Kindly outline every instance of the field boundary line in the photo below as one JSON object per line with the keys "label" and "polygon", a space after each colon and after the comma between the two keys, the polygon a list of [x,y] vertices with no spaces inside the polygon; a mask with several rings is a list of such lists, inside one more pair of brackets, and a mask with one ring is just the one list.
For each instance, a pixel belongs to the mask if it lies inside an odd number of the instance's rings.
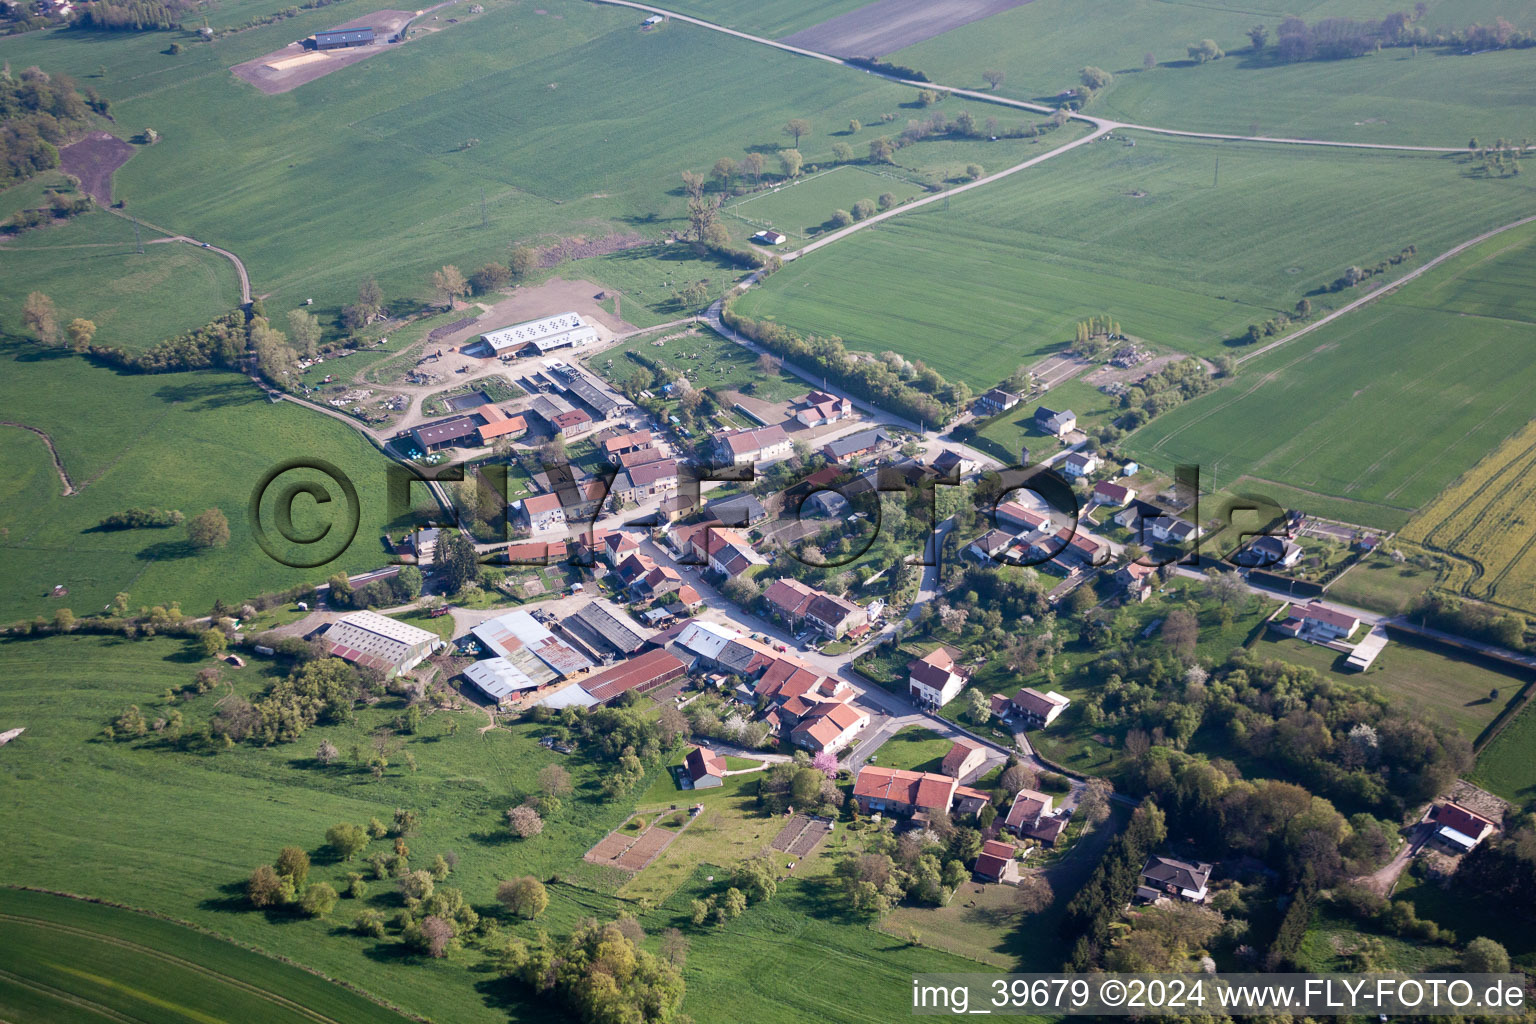
{"label": "field boundary line", "polygon": [[76,488],[64,465],[51,436],[42,430],[23,423],[12,421],[0,421],[0,426],[6,426],[20,429],[31,432],[42,439],[50,454],[56,471],[63,485],[63,496],[68,497],[80,493],[84,486]]}
{"label": "field boundary line", "polygon": [[179,966],[205,976],[219,980],[239,990],[295,1011],[305,1017],[323,1024],[342,1024],[334,1018],[328,1017],[278,993],[208,967],[203,966],[169,953],[122,938],[78,926],[12,913],[0,912],[0,921],[11,921],[47,930],[62,932],[98,941],[132,951]]}
{"label": "field boundary line", "polygon": [[124,1024],[144,1024],[142,1018],[128,1015],[103,1004],[38,981],[26,978],[4,969],[0,969],[0,977],[20,987],[67,1004]]}

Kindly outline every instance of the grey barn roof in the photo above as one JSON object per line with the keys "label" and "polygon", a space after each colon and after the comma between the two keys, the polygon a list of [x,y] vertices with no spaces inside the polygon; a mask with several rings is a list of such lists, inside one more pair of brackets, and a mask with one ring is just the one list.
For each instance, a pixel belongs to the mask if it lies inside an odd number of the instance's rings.
{"label": "grey barn roof", "polygon": [[592,601],[564,619],[561,624],[562,628],[571,633],[584,643],[599,651],[610,650],[617,654],[630,655],[645,645],[646,639],[632,627],[615,616],[600,603]]}

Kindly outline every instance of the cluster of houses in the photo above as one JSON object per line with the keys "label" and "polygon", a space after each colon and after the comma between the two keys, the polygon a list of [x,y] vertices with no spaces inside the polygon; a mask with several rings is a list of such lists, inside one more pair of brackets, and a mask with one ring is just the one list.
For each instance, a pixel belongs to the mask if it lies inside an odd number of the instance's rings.
{"label": "cluster of houses", "polygon": [[763,603],[768,612],[794,630],[806,627],[816,630],[831,640],[862,636],[869,631],[870,623],[866,609],[846,599],[809,586],[795,579],[786,577],[773,582],[763,594]]}
{"label": "cluster of houses", "polygon": [[1049,515],[1029,508],[1015,500],[998,504],[994,514],[995,527],[974,541],[967,549],[968,554],[981,561],[997,561],[1044,566],[1068,575],[1104,564],[1110,556],[1110,546],[1102,539],[1069,526],[1058,526]]}

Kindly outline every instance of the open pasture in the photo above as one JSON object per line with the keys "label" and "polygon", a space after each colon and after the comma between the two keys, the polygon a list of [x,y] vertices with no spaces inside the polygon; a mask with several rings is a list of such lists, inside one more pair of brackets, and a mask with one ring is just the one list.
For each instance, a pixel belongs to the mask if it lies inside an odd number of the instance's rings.
{"label": "open pasture", "polygon": [[[743,297],[739,310],[811,333],[842,336],[854,349],[895,350],[982,389],[1071,342],[1076,321],[1106,310],[1133,336],[1196,355],[1241,354],[1229,341],[1308,296],[1316,310],[1344,297],[1315,293],[1353,265],[1371,266],[1413,243],[1422,259],[1528,211],[1533,190],[1524,177],[1490,181],[1468,178],[1461,158],[1203,142],[1119,133],[991,185],[899,216],[791,264]],[[1254,196],[1264,196],[1264,215],[1255,216]]]}
{"label": "open pasture", "polygon": [[37,229],[20,237],[18,248],[0,247],[0,323],[18,326],[28,293],[39,290],[54,300],[61,328],[79,316],[97,325],[96,343],[130,349],[145,348],[207,323],[240,304],[240,292],[235,270],[226,258],[182,242],[154,242],[155,233],[145,231],[144,252],[137,253],[132,238],[132,224],[99,210],[56,228]]}
{"label": "open pasture", "polygon": [[[1486,303],[1494,282],[1510,280],[1503,263],[1527,264],[1536,245],[1536,224],[1498,235],[1438,267],[1389,296],[1244,366],[1234,382],[1162,416],[1131,436],[1122,447],[1150,464],[1199,463],[1204,487],[1268,492],[1283,504],[1379,528],[1397,528],[1536,413],[1531,397],[1536,371],[1525,357],[1536,327],[1515,317],[1530,303],[1516,288],[1509,289],[1511,318],[1476,315],[1457,308],[1470,302]],[[1505,562],[1518,556],[1531,538],[1529,528],[1497,514],[1483,524],[1498,534],[1487,539]],[[1414,527],[1412,537],[1427,537],[1470,496],[1469,492]],[[1519,590],[1500,599],[1528,608],[1534,595]],[[1439,543],[1454,551],[1461,529],[1440,536]],[[1503,500],[1496,491],[1481,497],[1485,505]],[[1496,474],[1501,461],[1472,472]],[[1522,586],[1512,578],[1503,584],[1510,590]]]}
{"label": "open pasture", "polygon": [[[12,427],[2,428],[7,444],[3,462],[29,484],[0,486],[0,540],[10,584],[0,598],[0,622],[70,607],[78,615],[96,613],[124,590],[134,607],[179,601],[188,613],[204,614],[217,597],[233,602],[307,581],[320,582],[336,571],[358,572],[385,564],[379,538],[386,528],[385,461],[364,439],[342,424],[290,403],[271,404],[245,379],[229,373],[123,374],[92,366],[80,357],[15,344],[0,350],[0,400],[7,419],[47,433],[77,493],[66,496],[40,436]],[[255,542],[247,512],[252,491],[265,473],[300,454],[329,461],[353,479],[361,504],[358,534],[339,560],[315,569],[292,569],[276,563]],[[190,518],[213,506],[223,511],[231,526],[228,546],[198,553],[189,548],[184,527],[103,532],[94,528],[101,519],[132,507],[179,509]],[[295,529],[309,532],[323,526],[325,510],[303,497],[294,503]],[[306,479],[325,480],[302,472],[283,475],[280,484]],[[70,591],[64,599],[46,596],[59,583]]]}
{"label": "open pasture", "polygon": [[892,195],[896,204],[922,194],[921,187],[903,177],[853,165],[842,165],[779,187],[770,192],[752,194],[733,201],[723,211],[747,225],[746,232],[770,226],[798,241],[829,227],[834,209],[850,210],[857,201],[864,199],[875,202],[882,193]]}
{"label": "open pasture", "polygon": [[0,1016],[41,1024],[102,1020],[152,1020],[169,1024],[264,1024],[402,1022],[405,1018],[356,993],[303,970],[177,924],[119,908],[35,892],[0,889],[0,943],[8,952],[0,980]]}
{"label": "open pasture", "polygon": [[[115,39],[93,47],[66,33],[38,33],[0,41],[0,55],[19,68],[32,64],[68,72],[109,96],[120,124],[153,124],[163,141],[141,149],[117,175],[118,190],[143,220],[222,245],[241,255],[274,314],[312,297],[323,312],[350,302],[359,281],[377,275],[388,301],[426,297],[429,272],[450,261],[468,271],[491,259],[506,259],[510,245],[637,231],[658,239],[686,225],[681,169],[707,170],[720,157],[763,151],[774,171],[788,118],[810,117],[814,131],[800,142],[808,166],[825,160],[851,118],[873,124],[914,99],[913,90],[680,23],[643,33],[635,11],[569,0],[533,5],[492,2],[474,22],[426,35],[282,95],[268,97],[229,73],[228,66],[266,54],[305,32],[359,16],[375,5],[350,2],[163,57],[164,40]],[[681,261],[671,275],[685,281],[719,274],[712,260]],[[671,301],[671,291],[648,289],[625,310]],[[581,272],[608,286],[600,271],[621,261],[587,260]],[[241,144],[235,148],[209,124],[240,124]]]}
{"label": "open pasture", "polygon": [[[1223,133],[1314,137],[1342,141],[1464,146],[1469,135],[1519,139],[1536,133],[1531,51],[1517,50],[1470,55],[1431,49],[1387,49],[1359,59],[1281,64],[1273,59],[1278,24],[1292,14],[1312,23],[1328,17],[1378,18],[1416,6],[1394,0],[1303,0],[1285,3],[1215,4],[1196,0],[1034,0],[893,53],[890,60],[918,69],[945,85],[984,89],[983,70],[1001,70],[1007,75],[998,91],[1011,98],[1052,103],[1061,91],[1077,85],[1080,68],[1092,64],[1116,75],[1086,112],[1132,123]],[[1500,16],[1527,30],[1536,24],[1536,6],[1525,0],[1432,0],[1420,23],[1432,28],[1490,24]],[[1211,37],[1228,55],[1200,66],[1187,59],[1186,46]],[[1255,57],[1246,33],[1257,23],[1269,28],[1268,52]],[[1149,70],[1143,64],[1149,53],[1158,64]]]}

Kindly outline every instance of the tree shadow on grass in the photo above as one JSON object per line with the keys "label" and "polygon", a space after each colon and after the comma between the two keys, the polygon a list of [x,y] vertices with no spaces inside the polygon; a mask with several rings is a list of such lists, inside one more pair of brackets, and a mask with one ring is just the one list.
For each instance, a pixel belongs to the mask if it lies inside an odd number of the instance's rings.
{"label": "tree shadow on grass", "polygon": [[253,909],[247,899],[247,885],[244,880],[224,883],[218,886],[219,896],[206,898],[199,903],[200,909],[226,913],[249,912]]}
{"label": "tree shadow on grass", "polygon": [[165,541],[149,545],[136,553],[135,558],[144,561],[163,561],[178,560],[195,556],[196,550],[188,540],[178,540],[176,541]]}

